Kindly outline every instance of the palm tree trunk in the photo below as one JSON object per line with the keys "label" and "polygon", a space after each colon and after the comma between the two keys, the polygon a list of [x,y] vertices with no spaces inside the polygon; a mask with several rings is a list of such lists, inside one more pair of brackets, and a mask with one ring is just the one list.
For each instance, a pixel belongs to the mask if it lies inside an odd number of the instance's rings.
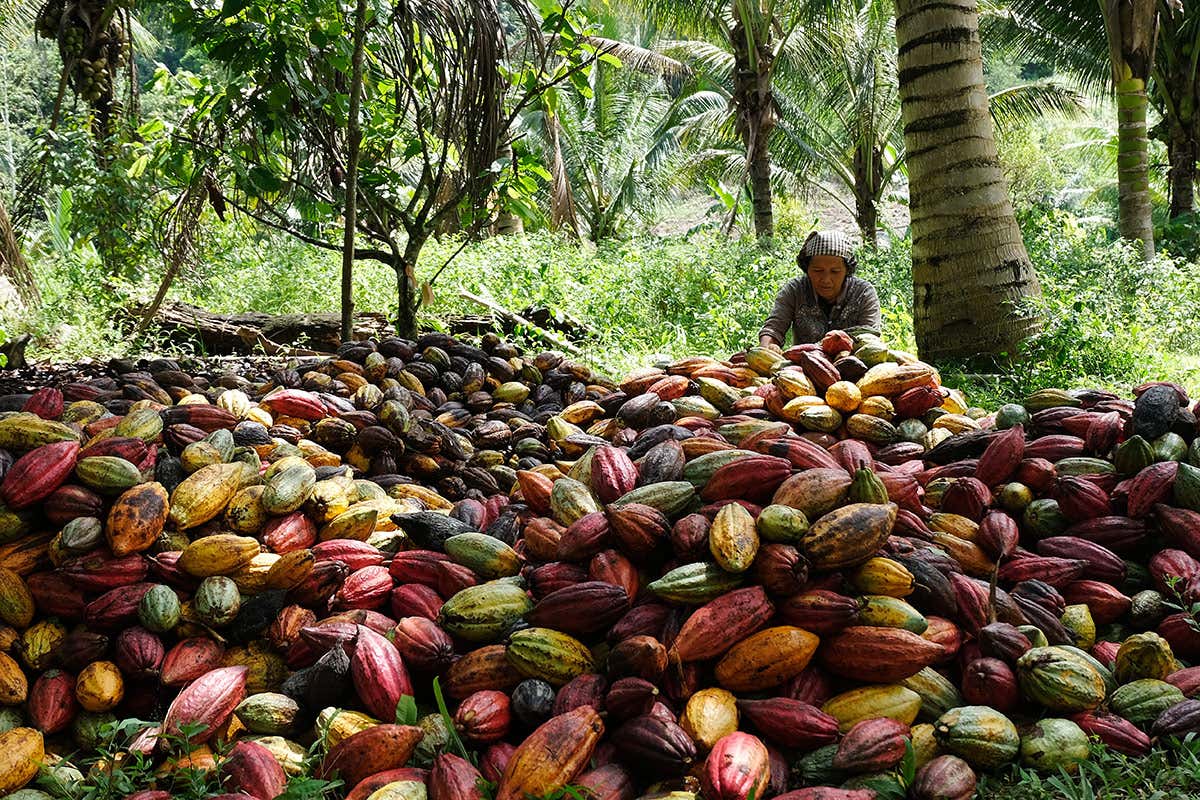
{"label": "palm tree trunk", "polygon": [[773,205],[770,177],[769,139],[775,123],[774,101],[771,83],[772,56],[768,30],[756,30],[756,26],[742,19],[739,4],[735,7],[735,23],[730,35],[735,59],[733,102],[736,110],[736,129],[745,144],[756,236],[761,239],[773,236]]}
{"label": "palm tree trunk", "polygon": [[560,132],[560,123],[553,113],[547,112],[546,134],[551,156],[549,170],[551,174],[550,195],[551,229],[564,231],[570,238],[578,239],[580,226],[577,214],[575,197],[570,184],[568,169],[563,156]]}
{"label": "palm tree trunk", "polygon": [[758,238],[768,238],[773,236],[773,203],[770,179],[770,158],[767,144],[769,132],[774,123],[759,116],[757,122],[752,123],[751,131],[748,136],[750,184],[754,217],[755,233]]}
{"label": "palm tree trunk", "polygon": [[1040,287],[1021,237],[997,154],[983,77],[976,0],[896,0],[899,82],[910,185],[915,334],[921,355],[929,361],[948,356],[1016,355],[1019,342],[1038,329],[1039,321],[1021,302],[1040,293]]}
{"label": "palm tree trunk", "polygon": [[1154,253],[1152,210],[1149,186],[1149,173],[1147,111],[1148,103],[1146,89],[1153,65],[1158,28],[1158,0],[1103,0],[1101,7],[1109,48],[1118,116],[1118,155],[1119,229],[1123,238],[1140,241],[1142,257],[1148,260]]}
{"label": "palm tree trunk", "polygon": [[864,244],[873,245],[877,244],[878,213],[877,201],[880,191],[880,180],[882,172],[882,156],[867,145],[861,145],[855,149],[853,160],[854,184],[854,192],[856,203],[856,221]]}
{"label": "palm tree trunk", "polygon": [[1120,235],[1125,239],[1140,241],[1143,260],[1151,258],[1154,253],[1154,238],[1149,181],[1149,171],[1147,111],[1148,103],[1145,80],[1140,78],[1130,78],[1116,84],[1116,98],[1118,118],[1118,191],[1119,195],[1118,218]]}
{"label": "palm tree trunk", "polygon": [[1195,211],[1195,185],[1198,150],[1194,125],[1185,125],[1176,123],[1170,126],[1168,145],[1170,196],[1169,218],[1173,219]]}

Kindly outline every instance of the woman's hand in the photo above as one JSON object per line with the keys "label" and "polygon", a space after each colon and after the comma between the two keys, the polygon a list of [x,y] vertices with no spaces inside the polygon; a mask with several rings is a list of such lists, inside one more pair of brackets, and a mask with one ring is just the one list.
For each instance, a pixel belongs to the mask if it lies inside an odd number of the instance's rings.
{"label": "woman's hand", "polygon": [[782,349],[778,343],[769,335],[764,335],[760,337],[759,346],[765,348],[769,349],[782,354]]}

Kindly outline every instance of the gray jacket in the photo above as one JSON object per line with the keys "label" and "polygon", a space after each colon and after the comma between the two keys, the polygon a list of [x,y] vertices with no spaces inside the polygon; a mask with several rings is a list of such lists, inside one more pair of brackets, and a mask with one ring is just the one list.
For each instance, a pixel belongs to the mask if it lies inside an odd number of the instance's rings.
{"label": "gray jacket", "polygon": [[788,281],[777,295],[771,312],[758,336],[769,335],[781,345],[786,344],[787,330],[792,329],[795,344],[818,342],[828,331],[864,328],[881,334],[881,314],[876,290],[869,282],[852,276],[847,276],[841,292],[827,315],[806,275]]}

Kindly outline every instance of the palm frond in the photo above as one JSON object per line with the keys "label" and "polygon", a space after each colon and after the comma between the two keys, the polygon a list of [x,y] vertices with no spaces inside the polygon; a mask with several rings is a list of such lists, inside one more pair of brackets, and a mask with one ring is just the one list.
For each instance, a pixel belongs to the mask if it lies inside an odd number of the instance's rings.
{"label": "palm frond", "polygon": [[683,35],[720,40],[727,36],[728,30],[725,21],[729,4],[728,0],[612,0],[612,5],[619,9],[624,9],[664,29],[671,30]]}
{"label": "palm frond", "polygon": [[694,74],[708,79],[723,86],[731,87],[733,79],[734,57],[732,53],[720,46],[703,40],[666,40],[657,45],[656,50],[685,63]]}
{"label": "palm frond", "polygon": [[[718,93],[709,91],[699,91],[678,96],[668,112],[664,116],[650,148],[646,151],[645,158],[647,170],[669,169],[668,161],[676,155],[685,145],[689,125],[700,115],[712,112],[728,112],[727,98]],[[717,128],[722,122],[718,119],[716,124]]]}
{"label": "palm frond", "polygon": [[666,77],[688,77],[692,72],[687,64],[653,49],[627,42],[596,36],[589,36],[584,39],[589,44],[597,48],[599,52],[611,55],[618,59],[623,67],[643,73],[659,75]]}
{"label": "palm frond", "polygon": [[1110,84],[1111,74],[1108,41],[1103,18],[1094,0],[1011,0],[1007,15],[998,15],[990,19],[982,32],[992,44],[1008,48],[1018,60],[1042,62],[1059,71],[1073,75],[1087,92],[1100,93]]}
{"label": "palm frond", "polygon": [[156,52],[160,46],[159,40],[140,21],[137,17],[130,14],[130,39],[133,49],[139,53],[148,54]]}
{"label": "palm frond", "polygon": [[1086,109],[1084,97],[1074,89],[1055,82],[1040,82],[1016,86],[1000,91],[989,96],[989,108],[994,123],[999,131],[1014,127],[1019,127],[1048,114],[1056,114],[1066,117],[1077,116]]}
{"label": "palm frond", "polygon": [[42,5],[41,0],[0,0],[0,46],[7,47],[14,47],[29,36],[34,30],[35,22]]}

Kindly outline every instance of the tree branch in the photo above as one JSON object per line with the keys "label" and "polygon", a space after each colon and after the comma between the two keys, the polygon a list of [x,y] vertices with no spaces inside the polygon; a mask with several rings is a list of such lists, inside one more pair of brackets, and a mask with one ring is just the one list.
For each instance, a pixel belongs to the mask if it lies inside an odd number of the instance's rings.
{"label": "tree branch", "polygon": [[[287,234],[299,240],[311,245],[335,252],[341,252],[342,247],[309,235],[299,230],[275,221],[255,212],[227,195],[226,202],[236,210],[257,221],[273,229]],[[390,266],[393,262],[391,253],[379,249],[365,248],[354,248],[354,259],[368,259],[375,260]]]}

